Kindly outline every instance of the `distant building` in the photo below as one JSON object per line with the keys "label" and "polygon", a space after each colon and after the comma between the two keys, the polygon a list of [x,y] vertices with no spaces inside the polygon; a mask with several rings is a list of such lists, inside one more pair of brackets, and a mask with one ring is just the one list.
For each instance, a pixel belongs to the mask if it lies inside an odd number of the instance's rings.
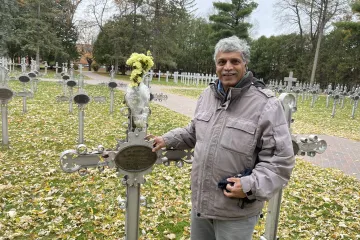
{"label": "distant building", "polygon": [[93,53],[93,46],[90,44],[77,44],[76,46],[80,56],[81,56],[80,59],[79,59],[74,63],[79,64],[87,65],[88,63],[86,59],[88,57],[93,58],[92,51]]}

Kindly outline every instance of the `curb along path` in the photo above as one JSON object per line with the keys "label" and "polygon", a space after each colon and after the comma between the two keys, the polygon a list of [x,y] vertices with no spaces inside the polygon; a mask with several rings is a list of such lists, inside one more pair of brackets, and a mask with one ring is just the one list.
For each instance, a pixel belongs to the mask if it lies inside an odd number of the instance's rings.
{"label": "curb along path", "polygon": [[[326,151],[322,154],[318,154],[314,157],[303,156],[303,157],[297,156],[305,160],[321,167],[339,169],[345,173],[354,177],[360,180],[360,142],[348,139],[325,135],[318,135],[319,138],[325,140],[328,146]],[[190,98],[169,93],[166,93],[168,100],[160,102],[158,101],[153,102],[155,103],[192,118],[196,107],[196,100]],[[106,77],[93,72],[83,72],[83,74],[94,80],[86,81],[87,84],[96,84],[109,81],[109,77]],[[151,85],[151,91],[153,94],[163,92],[160,90],[168,87],[168,86]],[[303,136],[309,136],[307,135],[298,135],[298,137]],[[124,91],[126,89],[120,89]]]}

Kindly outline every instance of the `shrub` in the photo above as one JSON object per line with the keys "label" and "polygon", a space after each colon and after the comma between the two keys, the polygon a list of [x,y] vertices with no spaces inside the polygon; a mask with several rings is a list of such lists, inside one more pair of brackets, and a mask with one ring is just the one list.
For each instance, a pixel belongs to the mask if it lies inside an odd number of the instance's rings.
{"label": "shrub", "polygon": [[93,70],[96,72],[98,71],[100,67],[97,63],[94,63],[91,65]]}

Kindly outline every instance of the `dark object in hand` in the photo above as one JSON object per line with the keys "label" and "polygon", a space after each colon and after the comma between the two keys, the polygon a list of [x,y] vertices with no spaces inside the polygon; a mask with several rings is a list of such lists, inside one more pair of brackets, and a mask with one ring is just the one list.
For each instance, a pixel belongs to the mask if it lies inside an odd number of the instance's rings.
{"label": "dark object in hand", "polygon": [[[228,183],[227,178],[231,178],[229,177],[227,177],[218,182],[218,187],[223,190],[226,190],[227,192],[231,192],[226,189],[227,184],[230,184],[232,187],[234,184],[233,182],[229,182]],[[240,198],[239,201],[239,205],[241,208],[242,209],[244,208],[244,204],[247,203],[252,203],[257,200],[255,199],[253,199],[251,200],[246,197],[247,198]],[[252,170],[250,169],[245,169],[244,171],[232,177],[237,178],[239,178],[250,175],[252,172]],[[240,206],[240,201],[242,201],[241,205]]]}
{"label": "dark object in hand", "polygon": [[252,170],[250,169],[245,169],[244,171],[234,176],[227,177],[218,182],[218,187],[223,190],[226,190],[227,192],[231,192],[226,189],[226,185],[229,184],[232,186],[235,184],[232,182],[228,182],[227,179],[231,177],[237,178],[241,178],[241,177],[250,175],[252,172]]}
{"label": "dark object in hand", "polygon": [[[226,191],[226,192],[230,192],[230,191],[226,189],[227,184],[230,184],[232,186],[235,184],[232,182],[228,182],[227,179],[229,177],[225,178],[218,182],[218,188],[219,188]],[[236,175],[235,177],[237,177]]]}

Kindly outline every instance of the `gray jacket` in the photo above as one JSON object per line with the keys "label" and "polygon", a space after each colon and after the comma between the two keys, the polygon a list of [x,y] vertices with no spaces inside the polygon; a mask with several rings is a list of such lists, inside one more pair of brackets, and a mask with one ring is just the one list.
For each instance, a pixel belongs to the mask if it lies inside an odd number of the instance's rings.
{"label": "gray jacket", "polygon": [[[195,148],[191,174],[192,206],[198,216],[207,218],[227,220],[245,218],[259,214],[263,206],[265,200],[269,200],[273,195],[287,184],[295,162],[291,138],[281,103],[277,98],[269,95],[263,90],[254,86],[254,79],[251,74],[247,78],[242,80],[239,88],[230,88],[226,97],[217,90],[217,83],[211,85],[205,89],[198,100],[194,118],[187,127],[174,129],[163,135],[167,148],[182,149]],[[245,203],[244,208],[240,208],[238,199],[226,197],[218,186],[218,182],[224,178],[234,176],[246,169],[252,169],[252,174],[241,178],[241,183],[244,191],[249,199],[257,199],[252,203]]]}

